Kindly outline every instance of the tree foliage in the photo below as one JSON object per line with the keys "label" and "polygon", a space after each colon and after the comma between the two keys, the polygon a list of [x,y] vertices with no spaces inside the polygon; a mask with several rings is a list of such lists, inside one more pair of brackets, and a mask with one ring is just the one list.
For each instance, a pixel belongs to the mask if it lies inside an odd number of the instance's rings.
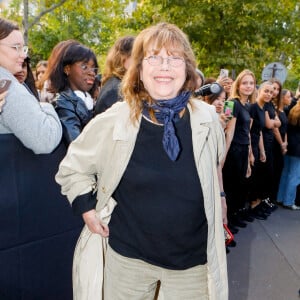
{"label": "tree foliage", "polygon": [[289,67],[292,71],[297,67],[299,38],[299,25],[300,19],[298,1],[280,1],[276,2],[268,0],[250,0],[246,1],[236,0],[163,0],[144,0],[143,3],[135,13],[132,22],[135,28],[143,27],[147,25],[161,21],[166,21],[174,23],[180,27],[189,37],[196,55],[199,66],[206,74],[217,76],[220,68],[227,68],[237,73],[246,68],[253,70],[259,81],[264,66],[274,61],[278,61]]}
{"label": "tree foliage", "polygon": [[[300,68],[300,62],[298,58],[298,51],[300,28],[299,2],[294,0],[278,1],[262,0],[143,0],[138,2],[137,8],[132,15],[126,14],[125,9],[130,1],[126,0],[81,0],[67,1],[44,15],[42,12],[61,2],[61,0],[36,0],[29,3],[29,25],[32,21],[34,26],[29,29],[29,44],[31,51],[31,55],[34,61],[47,58],[53,47],[59,41],[71,38],[79,40],[94,50],[98,55],[101,64],[108,50],[117,38],[126,34],[137,33],[149,25],[164,21],[176,24],[188,35],[193,47],[199,67],[206,75],[217,76],[220,68],[227,68],[238,73],[245,68],[251,69],[256,75],[259,81],[264,66],[275,61],[283,63],[289,69],[289,76],[286,84],[292,86],[296,84]],[[9,8],[6,12],[6,16],[17,21],[21,22],[22,0],[12,0]],[[35,22],[37,16],[41,17]]]}

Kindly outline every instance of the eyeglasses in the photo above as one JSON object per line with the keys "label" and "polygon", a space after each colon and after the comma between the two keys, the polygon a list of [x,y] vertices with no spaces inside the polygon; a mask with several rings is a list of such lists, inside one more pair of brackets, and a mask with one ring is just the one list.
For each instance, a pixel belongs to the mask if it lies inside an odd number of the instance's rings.
{"label": "eyeglasses", "polygon": [[12,44],[0,43],[0,45],[9,46],[7,47],[13,48],[17,51],[19,55],[23,54],[27,55],[28,51],[28,46],[22,46],[18,44]]}
{"label": "eyeglasses", "polygon": [[154,66],[158,66],[163,64],[164,60],[167,60],[167,62],[170,66],[175,67],[180,67],[185,61],[182,57],[178,56],[171,56],[164,58],[162,56],[152,55],[144,59],[151,65]]}
{"label": "eyeglasses", "polygon": [[82,70],[87,73],[92,72],[96,74],[98,73],[98,69],[100,69],[95,67],[90,67],[86,64],[76,64],[79,65]]}

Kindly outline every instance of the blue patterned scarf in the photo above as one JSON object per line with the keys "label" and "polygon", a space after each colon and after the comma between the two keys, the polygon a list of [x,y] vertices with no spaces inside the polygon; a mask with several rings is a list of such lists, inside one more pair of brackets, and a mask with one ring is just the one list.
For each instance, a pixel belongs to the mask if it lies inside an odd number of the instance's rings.
{"label": "blue patterned scarf", "polygon": [[179,142],[177,137],[175,133],[174,123],[180,118],[179,113],[186,107],[191,94],[189,91],[185,91],[173,99],[165,100],[156,100],[154,104],[150,105],[144,101],[143,115],[150,119],[149,111],[149,107],[153,109],[156,118],[159,123],[164,124],[164,131],[162,143],[165,150],[167,154],[172,161],[176,160],[179,154],[180,150]]}

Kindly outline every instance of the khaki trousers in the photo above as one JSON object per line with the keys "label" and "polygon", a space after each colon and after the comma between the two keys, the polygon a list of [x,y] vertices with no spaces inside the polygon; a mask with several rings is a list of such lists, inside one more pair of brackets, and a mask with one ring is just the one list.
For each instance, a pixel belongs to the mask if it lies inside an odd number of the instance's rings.
{"label": "khaki trousers", "polygon": [[104,299],[111,300],[153,300],[154,298],[158,280],[161,282],[161,289],[164,296],[164,300],[208,300],[207,265],[201,265],[184,270],[171,270],[156,266],[150,264],[138,259],[133,259],[122,256],[117,253],[108,246],[106,257],[104,275]]}

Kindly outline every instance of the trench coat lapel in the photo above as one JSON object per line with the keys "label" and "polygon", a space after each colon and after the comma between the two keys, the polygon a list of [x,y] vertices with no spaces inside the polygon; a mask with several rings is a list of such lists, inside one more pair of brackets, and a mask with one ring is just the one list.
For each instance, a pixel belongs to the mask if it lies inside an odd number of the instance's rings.
{"label": "trench coat lapel", "polygon": [[200,156],[204,146],[207,141],[210,129],[207,123],[212,122],[212,118],[210,114],[206,111],[208,110],[201,109],[201,103],[196,102],[201,100],[196,100],[194,101],[193,101],[192,105],[188,104],[188,108],[190,112],[191,120],[192,136],[195,159],[195,160],[198,166],[200,160]]}

